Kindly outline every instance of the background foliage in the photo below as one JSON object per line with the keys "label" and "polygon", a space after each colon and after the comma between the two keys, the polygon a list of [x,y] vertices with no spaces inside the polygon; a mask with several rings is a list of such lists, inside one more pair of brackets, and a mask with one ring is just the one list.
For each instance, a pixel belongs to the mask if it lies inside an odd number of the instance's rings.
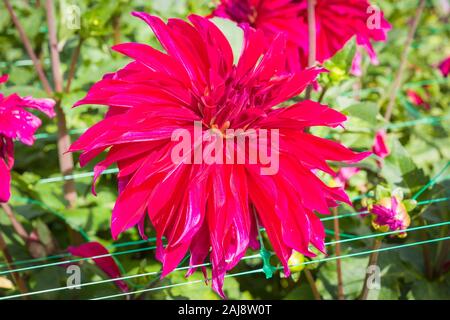
{"label": "background foliage", "polygon": [[[379,185],[389,190],[400,187],[409,199],[448,163],[450,157],[449,122],[449,80],[441,75],[436,66],[450,54],[448,15],[441,9],[439,0],[428,2],[409,55],[403,86],[397,98],[392,123],[385,123],[382,117],[409,27],[408,21],[416,13],[416,1],[376,1],[393,27],[387,43],[375,45],[381,64],[373,67],[365,57],[363,77],[350,76],[349,71],[355,47],[352,41],[337,55],[325,65],[331,72],[320,79],[322,89],[313,93],[313,100],[318,99],[324,89],[323,102],[351,117],[343,130],[319,129],[317,134],[339,140],[357,150],[371,149],[376,130],[388,127],[391,152],[380,171],[374,156],[363,162],[363,169],[350,181],[349,194],[357,199],[354,208],[344,205],[339,208],[339,214],[360,211]],[[55,121],[45,120],[35,144],[32,148],[17,144],[11,206],[28,231],[37,230],[40,246],[30,246],[17,236],[5,214],[0,209],[0,227],[15,261],[61,254],[70,245],[80,244],[88,240],[101,242],[113,252],[128,249],[113,246],[109,230],[110,215],[117,193],[114,174],[104,175],[98,187],[98,197],[91,195],[91,177],[76,178],[78,198],[76,207],[68,209],[64,199],[58,164]],[[71,108],[103,74],[115,71],[129,61],[109,48],[115,43],[134,41],[160,46],[146,25],[130,15],[130,11],[145,11],[164,17],[184,17],[191,12],[204,15],[209,13],[214,4],[206,0],[124,0],[116,1],[98,0],[57,0],[58,36],[63,70],[67,75],[74,49],[81,43],[81,53],[70,92],[62,96],[62,103],[74,141],[80,132],[102,118],[105,110],[100,107]],[[380,253],[381,290],[371,293],[371,298],[388,299],[450,299],[449,254],[447,241]],[[46,96],[7,12],[0,2],[0,74],[10,73],[10,80],[3,92],[40,97]],[[286,280],[278,271],[271,280],[260,273],[225,279],[225,293],[232,299],[313,299],[312,291],[303,271]],[[47,72],[51,73],[45,10],[39,1],[16,1],[11,2]],[[152,299],[218,299],[217,294],[201,283],[153,291],[132,297]],[[65,286],[67,275],[61,265],[22,272],[30,291],[34,291]],[[368,255],[343,258],[343,281],[346,298],[355,299],[361,289]],[[335,261],[308,264],[321,296],[326,299],[337,298],[337,278]],[[160,265],[150,250],[117,256],[124,273],[129,275],[160,270]],[[67,290],[37,295],[34,299],[82,299],[114,294],[119,292],[112,282],[76,290]],[[449,205],[446,201],[420,206],[410,212],[413,219],[411,227],[449,220]],[[180,270],[161,280],[154,276],[141,277],[128,281],[132,290],[175,284],[203,278],[199,271],[187,281]],[[350,236],[372,234],[370,217],[354,216],[340,219],[340,231]],[[390,246],[447,236],[448,226],[409,233],[406,239],[385,239],[384,246]],[[418,200],[449,197],[448,170],[440,176],[439,182],[422,194]],[[74,4],[78,5],[82,12],[80,29],[70,30],[64,20],[65,7]],[[342,243],[342,255],[371,249],[373,238]],[[105,275],[90,261],[82,262],[83,282],[105,279]],[[425,96],[431,107],[427,110],[413,105],[406,97],[406,90],[411,88]],[[243,272],[261,267],[260,258],[242,261],[233,272]],[[129,230],[116,243],[140,240],[136,230]],[[0,297],[17,293],[17,288],[0,287]],[[225,25],[231,37],[239,36],[231,26]],[[433,272],[427,275],[426,256],[428,256]],[[77,165],[77,174],[92,171],[92,167],[80,169]],[[130,248],[144,248],[150,245],[145,243],[135,245]],[[328,230],[333,230],[333,220],[325,223]],[[334,246],[328,246],[329,255],[334,256]],[[1,271],[6,269],[0,253]],[[0,273],[0,279],[10,277]],[[334,240],[330,231],[329,241]],[[272,265],[279,263],[273,258]]]}

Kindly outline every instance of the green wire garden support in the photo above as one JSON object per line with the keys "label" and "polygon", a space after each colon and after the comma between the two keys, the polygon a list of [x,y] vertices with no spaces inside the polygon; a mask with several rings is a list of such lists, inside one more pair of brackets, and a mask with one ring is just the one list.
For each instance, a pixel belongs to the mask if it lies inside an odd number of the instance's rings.
{"label": "green wire garden support", "polygon": [[[443,241],[450,240],[450,236],[446,237],[439,238],[423,241],[411,243],[390,247],[381,248],[377,250],[371,250],[344,255],[338,257],[334,256],[316,260],[307,261],[300,264],[301,265],[306,265],[314,263],[317,263],[358,256],[370,254],[375,251],[381,252],[404,248],[414,246],[421,245]],[[119,294],[101,297],[95,298],[91,300],[99,300],[116,298],[121,297],[125,295],[132,295],[149,291],[164,290],[172,287],[188,285],[203,282],[202,280],[197,280],[184,283],[175,284],[153,288],[141,290],[130,292],[126,294]],[[237,277],[247,275],[264,272],[262,269],[257,269],[239,273],[231,274],[224,276],[227,278]]]}
{"label": "green wire garden support", "polygon": [[[82,287],[107,283],[122,280],[135,279],[141,277],[158,275],[160,271],[151,272],[108,279],[84,283],[74,286],[67,286],[37,291],[21,294],[0,297],[0,300],[12,299],[20,297],[42,294],[70,289],[73,287]],[[376,251],[379,252],[386,251],[430,243],[449,240],[450,236],[449,237],[445,237],[410,243],[394,246],[381,248],[376,250],[370,250],[338,256],[332,256],[319,259],[306,261],[299,265],[305,265],[340,259],[368,254],[372,253]],[[362,239],[366,239],[385,235],[389,235],[401,232],[409,232],[449,225],[450,221],[424,226],[415,227],[404,230],[389,231],[384,233],[372,234],[359,237],[356,239],[348,239],[326,243],[326,246],[334,245],[339,242],[343,243]],[[140,290],[129,293],[114,295],[101,298],[111,298],[118,297],[130,294],[142,293],[147,291],[160,290],[176,286],[203,282],[203,280],[198,280],[185,283],[176,284],[160,287]],[[258,273],[266,273],[264,267],[259,269],[239,273],[239,275]],[[261,254],[256,254],[244,257],[241,260],[256,259],[261,258]],[[173,271],[180,271],[189,269],[191,267],[188,266],[184,267],[178,267]],[[210,263],[203,263],[192,267],[199,267],[210,266]],[[85,258],[68,261],[64,261],[63,264],[68,264],[77,260],[86,260]],[[272,267],[274,272],[283,269],[280,267]],[[108,255],[102,255],[100,256],[90,257],[92,258],[100,258]],[[274,254],[268,252],[269,257]],[[233,277],[233,273],[232,275],[227,275],[227,277]]]}
{"label": "green wire garden support", "polygon": [[[28,198],[23,197],[13,196],[12,199],[20,203],[37,205],[50,212],[56,216],[64,221],[75,230],[79,231],[82,235],[86,242],[90,241],[89,237],[86,232],[80,227],[69,223],[62,214],[44,204],[43,202],[36,200]],[[45,257],[15,261],[9,265],[11,266],[22,265],[31,263],[62,258],[70,256],[70,253],[63,253],[59,254]],[[111,248],[115,249],[128,246],[146,244],[156,242],[156,238],[152,237],[152,238],[134,241],[125,242],[121,243],[114,243],[107,248],[111,249]],[[367,213],[367,211],[356,212],[358,213],[343,214],[337,217],[339,218],[344,218],[350,216]],[[343,238],[352,238],[355,236],[348,234],[342,233],[339,235]],[[334,235],[334,231],[326,229],[325,231],[327,234]],[[0,268],[4,268],[8,266],[4,264],[0,264]],[[325,221],[330,220],[327,218],[323,218],[320,220]],[[355,197],[352,201],[356,201]],[[363,196],[369,196],[368,194]]]}
{"label": "green wire garden support", "polygon": [[[5,271],[0,271],[0,275],[32,270],[84,261],[91,259],[100,258],[110,256],[114,258],[121,268],[122,272],[125,273],[123,268],[116,257],[121,255],[154,250],[157,246],[148,247],[116,252],[109,254],[85,258],[79,258],[66,261],[60,261],[52,263],[43,264]],[[253,258],[261,258],[264,266],[260,269],[241,273],[240,275],[263,272],[268,280],[279,269],[271,265],[270,259],[273,254],[265,248],[262,235],[265,230],[259,227],[259,239],[261,246],[259,254],[242,258],[242,260]],[[381,236],[392,235],[401,231],[400,230],[359,236],[351,236],[338,241],[332,241],[325,244],[327,246],[339,243],[345,243],[373,238]],[[140,277],[160,274],[161,271],[143,274],[127,276],[113,279],[109,279],[81,284],[84,286],[106,283],[113,281],[122,280],[126,281]],[[429,188],[435,184],[440,176],[445,172],[450,165],[450,161],[425,185],[412,197],[415,200]],[[410,232],[431,228],[447,226],[450,222],[447,221],[424,226],[412,227],[400,232]],[[35,262],[50,259],[64,258],[70,256],[67,252],[63,254],[42,258],[18,261],[16,265],[23,264],[27,262]],[[148,243],[156,241],[155,237],[147,240],[142,240],[122,243],[110,246],[116,248],[132,245]],[[327,217],[320,219],[324,221],[354,216],[368,213],[368,211],[362,211],[352,213],[342,214],[336,217]],[[362,254],[363,253],[355,253],[338,257],[330,257],[323,259],[308,261],[302,264],[313,263]],[[62,287],[27,293],[26,295],[33,295],[68,289],[69,287]],[[431,199],[418,202],[417,205],[425,205],[449,200],[449,198],[440,198],[438,199]],[[429,242],[415,242],[417,243],[401,245],[396,247],[402,247]],[[9,299],[15,297],[23,296],[23,294],[4,297],[4,299]],[[103,299],[118,297],[121,295],[112,295],[114,296],[102,297]],[[183,270],[190,267],[180,267],[174,270]],[[65,217],[54,211],[59,217],[64,219]],[[378,249],[381,251],[390,250],[391,248]],[[199,266],[209,266],[211,263],[206,263]],[[144,292],[150,289],[143,289],[136,292]],[[131,283],[132,287],[137,287],[138,285]],[[448,240],[447,236],[441,240]],[[181,284],[174,284],[173,286],[183,285]],[[374,250],[363,252],[370,253]],[[29,199],[23,199],[30,203]],[[437,239],[431,239],[430,243]],[[182,263],[189,257],[184,258]],[[154,290],[157,288],[150,288]]]}
{"label": "green wire garden support", "polygon": [[[99,258],[109,256],[113,256],[125,254],[130,253],[134,253],[138,252],[147,251],[154,249],[156,247],[151,247],[149,248],[142,248],[125,251],[121,251],[116,253],[113,253],[96,257],[86,258],[81,258],[73,260],[59,262],[46,264],[42,265],[37,265],[26,268],[14,269],[16,271],[25,271],[44,267],[57,265],[61,265],[73,262],[77,262],[91,259],[92,258]],[[40,258],[17,261],[11,265],[20,265],[43,261],[64,258],[72,255],[68,253],[64,253],[56,255]],[[150,244],[157,241],[155,237],[144,240],[140,240],[121,243],[111,245],[109,248],[121,248],[129,246],[145,244]],[[361,215],[370,213],[366,210],[362,211],[342,214],[335,217],[325,217],[320,219],[322,222],[336,219],[340,219],[350,217]],[[437,199],[432,199],[418,202],[417,205],[426,205],[436,203],[444,202],[450,200],[450,198],[439,198]],[[340,240],[346,242],[349,240],[358,240],[358,236],[348,235],[352,237],[343,237],[347,239]],[[8,266],[5,264],[1,264],[0,268],[5,268]],[[259,230],[261,232],[265,231],[263,227]],[[0,271],[0,275],[2,275],[4,271]]]}
{"label": "green wire garden support", "polygon": [[447,169],[450,165],[450,161],[448,161],[444,168],[440,170],[436,176],[434,177],[424,186],[412,197],[413,200],[417,200],[418,197],[422,194],[430,187],[437,183],[438,179]]}
{"label": "green wire garden support", "polygon": [[[10,274],[16,272],[21,272],[44,268],[49,267],[58,266],[62,265],[75,263],[88,260],[93,259],[108,257],[113,257],[128,254],[154,250],[157,246],[150,246],[152,247],[147,247],[128,250],[115,252],[101,255],[84,258],[78,258],[65,261],[60,261],[51,263],[41,264],[20,268],[10,270],[0,271],[0,275]],[[349,239],[342,239],[337,242],[337,241],[326,243],[326,245],[333,245],[337,243],[343,243],[375,238],[379,236],[395,234],[401,232],[408,232],[430,228],[438,227],[443,226],[450,224],[448,221],[444,222],[422,226],[414,227],[403,230],[390,231],[383,233],[374,233],[367,235],[359,236]]]}
{"label": "green wire garden support", "polygon": [[[64,265],[99,258],[110,256],[114,258],[118,256],[128,254],[154,250],[156,246],[148,247],[116,252],[103,255],[85,258],[79,258],[66,261],[35,265],[27,267],[4,271],[0,271],[0,275],[9,274],[15,272],[21,272],[55,266]],[[273,254],[264,247],[261,232],[266,231],[262,228],[259,228],[259,238],[261,245],[261,249],[259,254],[244,257],[242,260],[257,258],[262,259],[263,265],[261,269],[254,270],[226,276],[237,276],[262,272],[265,274],[266,278],[272,277],[274,272],[280,269],[271,265],[270,259]],[[413,227],[403,230],[390,231],[382,233],[376,233],[348,238],[325,243],[326,246],[334,245],[338,243],[346,243],[374,238],[381,236],[391,235],[400,232],[410,232],[432,228],[448,226],[450,221],[446,221],[429,225]],[[129,280],[145,276],[156,275],[160,274],[160,271],[136,275],[124,276],[119,278],[102,280],[81,284],[81,286],[86,286],[107,283],[119,280]],[[412,197],[415,200],[429,188],[437,182],[439,177],[445,172],[450,165],[450,161],[437,174]],[[307,261],[301,264],[307,264],[344,258],[359,255],[372,253],[375,250],[369,250],[336,257],[329,257],[322,259]],[[416,245],[448,240],[450,236],[436,239],[400,245],[395,247],[381,248],[377,251],[384,251]],[[145,244],[156,241],[155,237],[150,239],[128,242],[117,244],[110,246],[116,248],[125,247],[130,245]],[[327,217],[320,219],[323,221],[345,218],[368,213],[368,211],[361,211],[350,213],[342,214],[336,217]],[[139,290],[128,294],[133,294],[156,290],[200,282],[200,280],[186,283],[174,284],[167,286]],[[66,253],[49,257],[18,261],[17,264],[28,262],[35,262],[53,258],[64,258],[71,255]],[[30,292],[24,295],[35,295],[68,289],[71,287],[59,287],[40,291]],[[439,198],[420,201],[416,205],[426,205],[450,200],[450,198]],[[9,299],[24,296],[23,293],[18,295],[7,296],[0,299]],[[123,294],[97,298],[104,299],[116,298],[125,295]],[[179,267],[174,271],[184,270],[190,267]],[[210,266],[209,262],[198,266]],[[187,258],[186,256],[183,263]]]}
{"label": "green wire garden support", "polygon": [[[64,258],[72,255],[68,253],[61,253],[63,254],[54,255],[46,257],[16,261],[11,265],[20,265],[43,261]],[[136,245],[147,244],[151,244],[152,242],[156,242],[156,238],[154,237],[144,240],[131,241],[127,242],[114,244],[107,248],[119,248]],[[336,216],[324,217],[320,219],[322,222],[327,221],[362,215],[370,213],[366,210],[357,212],[345,213]],[[436,199],[432,199],[421,201],[417,203],[418,206],[449,201],[450,198],[438,198]],[[64,264],[65,263],[76,262],[91,259],[89,258],[80,258],[80,259],[57,263],[56,265]],[[141,251],[130,250],[129,252],[125,251],[122,253],[117,253],[119,254],[140,252],[149,250],[151,249],[145,248],[140,249],[136,249]],[[356,239],[359,237],[352,235],[344,235],[344,238],[349,239]],[[8,266],[5,264],[1,264],[0,268],[5,268]],[[24,271],[28,269],[21,268],[23,269],[14,269],[17,270]],[[261,232],[265,231],[263,227],[259,230]],[[38,266],[34,266],[31,268],[39,268],[39,264]],[[44,265],[45,266],[51,266],[54,264]],[[113,253],[110,255],[113,256],[117,254]],[[109,256],[109,255],[105,255],[101,257]],[[3,273],[0,271],[0,275]]]}

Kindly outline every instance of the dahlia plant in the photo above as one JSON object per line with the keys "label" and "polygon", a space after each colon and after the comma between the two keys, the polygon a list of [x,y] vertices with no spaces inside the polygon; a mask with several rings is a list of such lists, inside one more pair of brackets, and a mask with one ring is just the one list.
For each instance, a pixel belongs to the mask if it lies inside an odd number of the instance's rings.
{"label": "dahlia plant", "polygon": [[[312,135],[308,129],[315,126],[338,127],[347,119],[344,115],[324,105],[306,100],[287,106],[285,102],[299,94],[325,70],[318,68],[293,71],[286,68],[285,35],[279,34],[268,48],[263,33],[243,23],[245,38],[242,51],[236,64],[230,44],[222,32],[208,19],[194,15],[189,16],[190,23],[179,19],[171,19],[165,24],[160,18],[141,12],[133,12],[135,16],[146,22],[153,30],[165,51],[161,52],[146,44],[126,43],[114,46],[114,50],[130,57],[133,61],[115,73],[105,75],[76,106],[87,104],[105,105],[109,108],[105,118],[90,128],[71,146],[71,151],[81,151],[80,162],[82,167],[106,150],[107,157],[95,166],[95,181],[109,165],[118,164],[119,195],[112,213],[111,229],[114,240],[127,229],[137,226],[144,238],[147,217],[156,230],[157,240],[156,256],[163,264],[162,277],[174,270],[189,250],[191,255],[189,275],[209,256],[212,264],[212,287],[223,297],[222,288],[225,274],[239,262],[249,247],[258,249],[258,227],[264,227],[275,252],[284,267],[285,274],[289,275],[288,260],[293,250],[306,256],[314,256],[313,247],[325,253],[324,228],[316,213],[326,214],[340,202],[352,204],[341,187],[329,187],[316,176],[316,169],[335,176],[327,161],[357,162],[368,156],[368,152],[356,153],[336,142]],[[195,129],[194,122],[200,123],[201,139],[190,140],[191,152],[184,155],[191,160],[199,149],[211,147],[211,141],[205,138],[212,130],[223,144],[230,143],[229,129],[241,130],[244,135],[251,130],[261,139],[262,130],[276,130],[279,136],[279,147],[270,151],[278,156],[279,164],[278,172],[272,175],[261,174],[263,163],[212,163],[174,162],[171,155],[178,146],[173,137],[173,132],[181,129],[192,133]],[[235,149],[240,147],[232,139]]]}
{"label": "dahlia plant", "polygon": [[[216,291],[233,299],[448,299],[448,170],[449,102],[448,87],[449,45],[445,1],[308,0],[58,1],[4,1],[0,1],[0,74],[15,75],[7,88],[0,84],[0,182],[3,200],[9,199],[10,179],[14,179],[14,195],[7,204],[0,201],[0,299],[218,299],[216,292],[202,281],[205,276]],[[57,99],[57,121],[48,121],[44,131],[29,136],[36,138],[33,148],[20,144],[27,121],[40,114],[23,105],[3,111],[11,92]],[[134,11],[148,11],[170,21],[136,13],[155,29],[162,46],[144,23],[127,15]],[[72,149],[81,151],[81,168],[74,167],[68,146],[90,127]],[[89,192],[91,175],[104,177],[97,198]],[[342,145],[375,154],[362,162],[353,163],[365,155],[353,152]],[[370,62],[367,53],[380,58],[378,67],[360,68]],[[396,29],[385,46],[388,22]],[[353,208],[337,202],[349,202],[344,190],[355,204]],[[70,110],[74,103],[86,96],[79,104],[89,104]],[[307,22],[314,10],[316,25]]]}

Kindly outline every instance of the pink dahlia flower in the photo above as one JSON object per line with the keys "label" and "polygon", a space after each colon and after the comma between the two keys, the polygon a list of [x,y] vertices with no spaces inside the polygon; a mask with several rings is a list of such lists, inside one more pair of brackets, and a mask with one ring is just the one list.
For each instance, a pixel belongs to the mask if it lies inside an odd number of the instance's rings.
{"label": "pink dahlia flower", "polygon": [[376,132],[375,139],[374,143],[372,147],[372,152],[379,157],[383,159],[389,155],[390,151],[387,145],[387,135],[385,130],[380,130]]}
{"label": "pink dahlia flower", "polygon": [[[254,28],[263,32],[266,37],[266,47],[281,33],[285,33],[287,39],[286,44],[287,56],[286,54],[288,68],[301,68],[300,52],[298,48],[302,47],[305,40],[304,30],[299,26],[300,20],[299,16],[302,11],[306,9],[305,4],[299,1],[283,0],[221,0],[220,5],[215,9],[211,15],[231,20],[239,24],[247,24]],[[304,63],[303,67],[307,66]]]}
{"label": "pink dahlia flower", "polygon": [[360,168],[354,167],[344,167],[339,170],[335,179],[334,179],[337,185],[346,188],[350,179],[360,171]]}
{"label": "pink dahlia flower", "polygon": [[[378,64],[377,56],[370,41],[386,41],[388,31],[392,28],[384,17],[382,12],[377,8],[372,6],[368,0],[316,0],[315,12],[316,22],[316,60],[321,63],[331,58],[351,39],[355,36],[357,45],[363,47],[368,53],[372,63]],[[308,61],[308,35],[307,0],[222,0],[220,4],[211,15],[232,20],[238,23],[244,23],[263,31],[267,38],[269,43],[280,33],[285,33],[287,37],[288,65],[293,68],[304,68]],[[360,73],[361,55],[356,53],[351,72]]]}
{"label": "pink dahlia flower", "polygon": [[[10,197],[10,182],[11,178],[10,173],[14,163],[14,149],[13,140],[18,140],[27,145],[32,145],[34,142],[34,134],[41,124],[41,120],[31,113],[25,108],[38,110],[52,118],[55,114],[53,110],[55,102],[50,99],[34,99],[30,97],[21,97],[15,94],[5,97],[0,92],[0,202],[7,202]],[[0,84],[5,83],[9,77],[5,75],[0,78]]]}
{"label": "pink dahlia flower", "polygon": [[[225,273],[237,264],[244,255],[248,247],[258,249],[257,226],[264,226],[274,250],[289,275],[288,260],[293,250],[311,257],[310,244],[324,252],[324,229],[315,212],[325,214],[340,201],[351,203],[343,189],[327,187],[313,172],[318,169],[335,176],[326,161],[358,162],[369,153],[356,153],[337,143],[309,134],[306,129],[313,126],[336,127],[347,119],[344,115],[324,105],[311,101],[304,101],[283,109],[279,105],[302,92],[322,70],[315,68],[293,73],[284,72],[285,53],[283,36],[278,36],[267,50],[261,32],[245,26],[245,41],[238,63],[234,64],[232,48],[223,33],[208,19],[193,15],[189,17],[190,23],[177,19],[170,19],[167,24],[157,17],[138,12],[132,13],[146,22],[153,30],[165,51],[161,52],[145,44],[129,43],[118,45],[112,48],[134,60],[118,72],[107,75],[92,87],[85,98],[75,105],[98,104],[108,106],[109,110],[104,119],[92,127],[72,145],[71,151],[82,151],[80,162],[84,165],[102,152],[108,150],[107,158],[95,166],[95,179],[109,166],[116,163],[119,169],[118,179],[119,195],[112,213],[111,229],[113,238],[131,227],[138,226],[142,235],[147,216],[156,230],[157,246],[156,256],[163,264],[163,277],[176,268],[187,252],[191,253],[189,274],[209,256],[212,264],[212,286],[221,296]],[[279,147],[272,150],[279,158],[279,171],[272,175],[261,175],[262,163],[220,164],[190,163],[198,150],[211,146],[204,139],[212,129],[216,134],[216,139],[227,143],[227,152],[223,155],[228,159],[228,143],[237,148],[226,129],[241,129],[244,134],[253,130],[261,139],[263,130],[279,130]],[[190,132],[200,129],[200,138],[187,141],[192,152],[186,155],[187,162],[175,163],[171,156],[179,142],[173,141],[173,133],[181,129]],[[194,121],[201,124],[198,129],[193,126]],[[167,243],[163,245],[163,236]]]}
{"label": "pink dahlia flower", "polygon": [[439,68],[444,77],[447,77],[449,73],[450,67],[450,56],[445,59],[445,60],[440,63]]}
{"label": "pink dahlia flower", "polygon": [[[104,246],[97,242],[89,242],[78,246],[72,246],[68,248],[68,252],[74,256],[88,258],[97,257],[92,259],[97,266],[111,279],[117,279],[122,277],[120,270],[117,264],[108,251]],[[123,292],[127,292],[129,291],[127,283],[123,280],[116,280],[114,282],[119,289]]]}
{"label": "pink dahlia flower", "polygon": [[[370,4],[369,0],[316,0],[315,14],[316,16],[316,36],[317,54],[316,59],[321,63],[331,58],[352,38],[356,36],[356,43],[367,51],[373,64],[378,64],[377,56],[372,46],[371,41],[381,41],[383,42],[387,40],[387,32],[392,28],[380,10]],[[302,33],[306,36],[308,31],[307,20],[306,0],[302,0],[305,8],[301,14],[302,21],[301,25]],[[303,58],[303,64],[305,65],[307,61],[308,51],[308,40],[304,39],[301,50]],[[355,64],[360,63],[360,58],[356,53],[353,69],[356,70],[361,68]]]}
{"label": "pink dahlia flower", "polygon": [[[374,205],[369,211],[374,215],[374,219],[372,223],[375,228],[376,229],[382,232],[401,230],[404,230],[408,228],[411,222],[405,206],[403,204],[397,197],[393,196],[390,198],[384,198],[380,200],[378,204]],[[398,237],[405,237],[407,232],[402,232],[395,235]]]}

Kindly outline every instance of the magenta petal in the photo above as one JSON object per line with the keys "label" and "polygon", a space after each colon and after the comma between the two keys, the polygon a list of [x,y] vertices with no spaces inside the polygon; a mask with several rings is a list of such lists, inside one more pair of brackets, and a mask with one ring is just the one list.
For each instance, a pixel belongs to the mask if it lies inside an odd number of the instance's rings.
{"label": "magenta petal", "polygon": [[446,77],[448,76],[450,69],[450,56],[449,56],[439,64],[439,68],[443,76]]}
{"label": "magenta petal", "polygon": [[407,96],[411,103],[415,105],[416,106],[422,107],[426,110],[430,110],[430,104],[426,102],[418,92],[412,89],[408,89],[406,92]]}
{"label": "magenta petal", "polygon": [[3,137],[0,133],[0,202],[8,202],[10,197],[10,190],[11,176],[10,172],[14,164],[14,142],[9,137]]}
{"label": "magenta petal", "polygon": [[174,59],[167,55],[147,45],[136,43],[125,43],[114,46],[112,49],[125,55],[141,63],[151,69],[157,71],[167,73],[169,76],[176,77],[183,75],[183,80],[187,79],[187,74],[183,72],[182,66],[177,63]]}
{"label": "magenta petal", "polygon": [[362,62],[362,55],[360,51],[358,50],[356,50],[353,60],[352,59],[351,74],[352,74],[356,76],[361,76],[362,74],[361,64]]}
{"label": "magenta petal", "polygon": [[207,222],[203,222],[202,226],[194,237],[193,237],[190,249],[191,254],[190,263],[190,267],[186,275],[188,277],[196,271],[198,265],[203,264],[210,251],[210,242],[208,226]]}
{"label": "magenta petal", "polygon": [[54,110],[55,102],[54,100],[50,99],[37,99],[30,97],[26,97],[22,99],[21,106],[40,111],[45,114],[49,117],[52,118],[56,116],[56,114]]}
{"label": "magenta petal", "polygon": [[[104,246],[97,242],[89,242],[76,247],[74,246],[69,247],[68,250],[72,255],[87,258],[99,256],[105,256],[92,259],[95,263],[109,278],[114,279],[120,278],[122,276],[119,268],[113,258],[109,254],[109,252]],[[114,282],[120,290],[124,292],[128,292],[128,287],[125,281],[121,280],[115,280]]]}
{"label": "magenta petal", "polygon": [[372,150],[374,154],[381,158],[384,158],[389,155],[390,151],[389,150],[386,142],[387,138],[386,131],[384,130],[380,130],[376,132],[376,133],[374,145],[373,144]]}
{"label": "magenta petal", "polygon": [[5,75],[0,76],[0,84],[7,82],[9,77],[6,73]]}
{"label": "magenta petal", "polygon": [[[16,94],[13,94],[7,97],[0,94],[0,135],[10,139],[17,139],[27,145],[32,145],[35,139],[34,135],[36,131],[40,126],[42,122],[38,117],[28,111],[27,109],[32,109],[40,111],[52,118],[55,114],[53,110],[55,103],[52,99],[35,99],[31,97],[27,97],[23,98]],[[3,83],[7,81],[8,77],[7,75],[0,77],[0,83]]]}
{"label": "magenta petal", "polygon": [[357,174],[360,170],[360,168],[356,167],[342,167],[338,172],[338,174],[335,180],[338,185],[342,187],[346,187],[349,181],[353,175]]}

